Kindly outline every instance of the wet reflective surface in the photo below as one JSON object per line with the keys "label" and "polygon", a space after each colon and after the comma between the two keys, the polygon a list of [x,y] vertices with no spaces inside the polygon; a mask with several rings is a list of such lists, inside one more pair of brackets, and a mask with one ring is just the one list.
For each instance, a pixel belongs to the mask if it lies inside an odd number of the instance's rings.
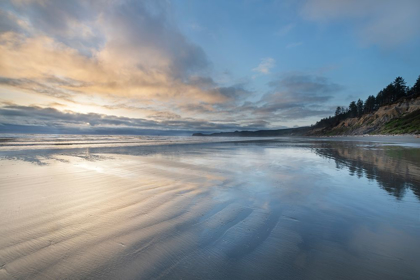
{"label": "wet reflective surface", "polygon": [[28,278],[35,279],[87,278],[92,279],[384,279],[420,279],[420,147],[416,141],[409,145],[387,141],[371,141],[364,139],[345,140],[288,138],[274,139],[258,139],[147,138],[107,138],[72,139],[71,146],[64,139],[23,139],[2,141],[0,148],[0,279]]}

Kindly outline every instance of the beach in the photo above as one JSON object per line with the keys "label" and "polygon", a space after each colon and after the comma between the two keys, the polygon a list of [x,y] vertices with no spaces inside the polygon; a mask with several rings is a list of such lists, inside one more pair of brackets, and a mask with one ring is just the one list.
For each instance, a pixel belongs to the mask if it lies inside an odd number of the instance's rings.
{"label": "beach", "polygon": [[419,279],[420,235],[420,147],[417,140],[361,137],[354,139],[287,138],[259,139],[235,138],[229,139],[193,137],[82,137],[10,136],[0,143],[0,279],[385,279]]}

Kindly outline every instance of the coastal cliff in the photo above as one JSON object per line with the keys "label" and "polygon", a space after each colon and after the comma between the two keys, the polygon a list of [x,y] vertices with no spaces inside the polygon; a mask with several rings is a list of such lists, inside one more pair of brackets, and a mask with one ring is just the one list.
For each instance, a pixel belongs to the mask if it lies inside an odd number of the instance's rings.
{"label": "coastal cliff", "polygon": [[360,117],[348,118],[331,127],[312,128],[307,135],[353,135],[376,134],[420,134],[420,97],[413,99],[405,99],[393,104],[380,107],[378,110],[371,113],[365,114]]}
{"label": "coastal cliff", "polygon": [[359,117],[347,118],[337,122],[332,125],[319,125],[304,127],[286,129],[272,130],[246,131],[224,132],[208,134],[198,133],[194,133],[193,136],[239,137],[265,137],[288,136],[325,136],[379,134],[420,134],[420,97],[415,98],[408,98],[402,99],[395,103],[379,107],[376,111],[364,114]]}

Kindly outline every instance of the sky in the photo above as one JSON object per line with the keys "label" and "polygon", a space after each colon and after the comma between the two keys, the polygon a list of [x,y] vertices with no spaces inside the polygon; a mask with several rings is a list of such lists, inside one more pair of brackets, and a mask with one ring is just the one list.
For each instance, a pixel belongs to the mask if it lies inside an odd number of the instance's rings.
{"label": "sky", "polygon": [[347,106],[352,100],[365,99],[370,95],[375,95],[399,75],[411,86],[420,74],[420,1],[416,0],[234,0],[230,1],[168,0],[73,0],[5,0],[0,2],[0,132],[48,133],[155,134],[189,134],[193,132],[211,132],[241,130],[276,129],[310,125],[322,118],[333,114],[337,106]]}

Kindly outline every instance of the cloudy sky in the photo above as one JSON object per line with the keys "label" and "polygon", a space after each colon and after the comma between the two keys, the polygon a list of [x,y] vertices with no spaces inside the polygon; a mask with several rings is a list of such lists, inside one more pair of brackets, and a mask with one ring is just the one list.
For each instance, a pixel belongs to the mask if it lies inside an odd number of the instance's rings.
{"label": "cloudy sky", "polygon": [[420,0],[281,0],[277,1],[247,0],[228,1],[170,0],[131,1],[127,0],[2,0],[0,4],[0,132],[107,133],[180,133],[240,130],[271,129],[309,125],[333,113],[337,105],[347,106],[350,101],[376,93],[397,76],[403,76],[411,86],[420,73],[420,16]]}

